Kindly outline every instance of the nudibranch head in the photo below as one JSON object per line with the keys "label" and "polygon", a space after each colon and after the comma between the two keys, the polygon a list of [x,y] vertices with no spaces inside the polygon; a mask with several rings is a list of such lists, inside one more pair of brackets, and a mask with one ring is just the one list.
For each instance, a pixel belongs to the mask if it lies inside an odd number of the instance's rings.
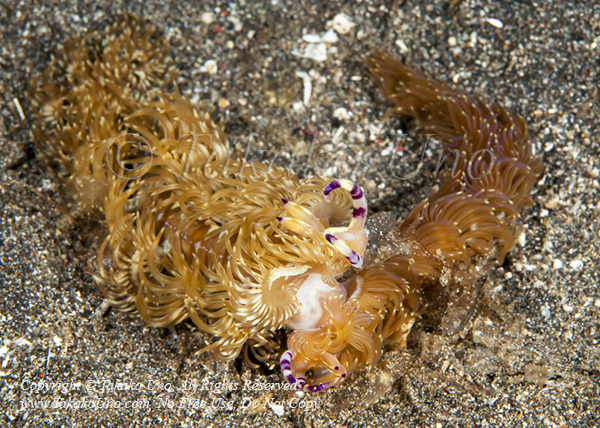
{"label": "nudibranch head", "polygon": [[288,338],[288,344],[290,356],[290,370],[295,377],[306,382],[306,372],[312,369],[314,385],[303,385],[303,389],[307,391],[321,390],[341,383],[347,376],[349,369],[348,365],[352,363],[350,356],[355,352],[360,352],[367,355],[367,364],[373,363],[375,346],[373,336],[367,328],[371,323],[371,317],[360,310],[354,302],[349,302],[342,287],[321,296],[320,300],[313,301],[312,305],[319,305],[323,308],[321,316],[313,327],[295,330]]}
{"label": "nudibranch head", "polygon": [[[280,362],[282,371],[287,380],[297,385],[298,389],[310,392],[319,391],[338,384],[346,378],[347,374],[346,366],[350,360],[349,353],[357,350],[368,355],[368,363],[374,360],[374,348],[373,336],[364,328],[371,324],[371,318],[358,308],[356,302],[349,301],[345,288],[334,278],[340,274],[317,266],[308,272],[296,292],[299,309],[287,323],[287,327],[293,330],[288,339],[288,350],[282,354]],[[367,211],[367,203],[363,191],[353,182],[346,180],[333,180],[325,189],[323,193],[326,199],[336,189],[343,189],[349,192],[353,202],[353,212],[350,224],[346,227],[333,227],[325,228],[310,211],[294,203],[283,200],[286,210],[290,217],[281,219],[281,223],[295,233],[304,234],[316,231],[355,268],[362,268],[362,255],[367,243],[367,234],[364,228]],[[306,373],[310,370],[314,371],[313,380],[317,384],[307,384]]]}

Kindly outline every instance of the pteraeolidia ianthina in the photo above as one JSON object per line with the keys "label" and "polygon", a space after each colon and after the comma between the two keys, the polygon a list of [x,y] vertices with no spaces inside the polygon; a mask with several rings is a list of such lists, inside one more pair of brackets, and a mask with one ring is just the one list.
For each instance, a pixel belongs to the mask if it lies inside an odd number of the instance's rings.
{"label": "pteraeolidia ianthina", "polygon": [[338,384],[357,368],[374,364],[387,346],[404,346],[420,305],[417,292],[424,283],[439,281],[443,268],[433,253],[449,263],[469,263],[473,256],[500,248],[500,260],[513,245],[511,225],[523,206],[531,203],[528,195],[543,165],[532,155],[524,120],[503,108],[424,77],[383,53],[374,53],[367,59],[373,75],[395,106],[394,113],[414,116],[426,131],[450,142],[447,147],[461,151],[458,175],[446,179],[437,191],[412,210],[399,229],[413,236],[423,247],[360,270],[341,284],[337,279],[350,267],[360,268],[367,240],[364,224],[367,206],[361,189],[350,181],[316,177],[299,180],[290,170],[231,158],[224,132],[185,98],[165,92],[177,75],[167,46],[152,25],[129,14],[104,31],[67,41],[42,76],[32,81],[30,97],[38,125],[33,129],[42,156],[59,171],[80,200],[103,212],[109,232],[99,252],[93,276],[110,304],[123,312],[137,311],[150,326],[169,327],[189,318],[200,328],[217,338],[203,350],[228,361],[243,353],[249,364],[249,349],[261,362],[270,359],[281,348],[275,331],[284,327],[292,331],[279,361],[286,379],[306,391],[314,391]]}

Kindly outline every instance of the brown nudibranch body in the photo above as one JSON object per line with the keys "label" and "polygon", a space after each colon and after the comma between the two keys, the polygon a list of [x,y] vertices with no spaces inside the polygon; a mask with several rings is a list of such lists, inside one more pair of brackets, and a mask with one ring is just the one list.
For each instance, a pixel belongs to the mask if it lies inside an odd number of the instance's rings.
{"label": "brown nudibranch body", "polygon": [[[33,80],[30,94],[38,125],[33,128],[42,156],[60,172],[81,201],[102,211],[108,231],[94,267],[94,278],[111,305],[124,312],[137,311],[150,326],[169,327],[189,318],[200,328],[216,337],[204,350],[228,361],[242,353],[250,366],[249,351],[260,361],[268,361],[281,348],[275,331],[285,327],[291,331],[280,361],[284,376],[303,390],[316,391],[341,383],[353,370],[376,363],[386,346],[403,346],[420,305],[417,292],[425,281],[438,281],[443,267],[425,251],[397,255],[380,264],[368,266],[341,283],[337,279],[351,267],[360,268],[368,237],[364,227],[368,207],[361,189],[350,181],[319,177],[300,180],[289,170],[259,163],[248,164],[231,153],[223,131],[185,98],[166,92],[177,75],[166,44],[151,25],[128,14],[107,30],[68,41],[40,79]],[[383,54],[375,53],[368,59],[373,76],[381,83],[385,94],[396,104],[395,113],[413,115],[427,129],[450,141],[449,147],[474,156],[473,164],[460,163],[459,175],[444,182],[439,190],[414,209],[400,229],[415,236],[429,252],[452,262],[468,263],[474,255],[487,253],[499,245],[502,258],[512,245],[511,223],[524,205],[542,164],[532,156],[523,120],[497,105],[450,90],[446,85],[427,79]]]}

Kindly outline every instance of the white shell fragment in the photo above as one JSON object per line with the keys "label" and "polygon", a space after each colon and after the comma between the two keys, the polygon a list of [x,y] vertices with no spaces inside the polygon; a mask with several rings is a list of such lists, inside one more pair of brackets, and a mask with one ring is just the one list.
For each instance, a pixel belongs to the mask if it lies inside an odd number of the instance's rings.
{"label": "white shell fragment", "polygon": [[409,50],[407,46],[402,39],[397,39],[395,42],[395,43],[399,48],[401,52],[405,53],[409,52]]}
{"label": "white shell fragment", "polygon": [[305,58],[311,59],[317,62],[322,62],[327,60],[327,48],[326,43],[322,42],[323,43],[309,43],[306,47],[303,52],[297,50],[293,50],[292,53],[293,55]]}
{"label": "white shell fragment", "polygon": [[340,40],[336,32],[331,29],[329,29],[321,38],[323,42],[330,43],[336,43]]}
{"label": "white shell fragment", "polygon": [[302,36],[302,40],[308,43],[336,43],[340,40],[338,36],[331,28],[321,36],[314,34],[307,34]]}
{"label": "white shell fragment", "polygon": [[26,118],[24,114],[23,110],[21,106],[18,98],[14,97],[13,100],[12,100],[18,112],[19,116],[22,119],[20,120],[25,120]]}
{"label": "white shell fragment", "polygon": [[278,417],[280,417],[284,415],[285,414],[284,407],[283,405],[275,403],[270,400],[269,399],[268,404],[269,406]]}
{"label": "white shell fragment", "polygon": [[[327,60],[327,43],[332,44],[339,42],[339,38],[335,32],[330,29],[322,35],[312,34],[307,34],[302,37],[302,41],[309,44],[301,51],[294,49],[291,53],[296,56],[311,59],[318,62],[322,62]],[[331,51],[335,53],[335,47],[331,47]]]}
{"label": "white shell fragment", "polygon": [[310,76],[304,71],[296,71],[295,74],[298,77],[302,78],[304,87],[303,102],[305,106],[308,106],[309,104],[312,91],[312,85]]}
{"label": "white shell fragment", "polygon": [[551,313],[548,307],[543,307],[541,308],[541,312],[542,316],[546,319],[547,322],[551,317]]}
{"label": "white shell fragment", "polygon": [[346,121],[349,119],[349,115],[347,110],[343,107],[340,107],[333,111],[333,117],[339,120]]}
{"label": "white shell fragment", "polygon": [[314,34],[307,34],[302,37],[302,40],[308,43],[321,43],[322,41],[322,37],[318,35]]}
{"label": "white shell fragment", "polygon": [[488,18],[487,21],[488,23],[497,28],[503,28],[504,25],[503,22],[497,19],[493,18]]}

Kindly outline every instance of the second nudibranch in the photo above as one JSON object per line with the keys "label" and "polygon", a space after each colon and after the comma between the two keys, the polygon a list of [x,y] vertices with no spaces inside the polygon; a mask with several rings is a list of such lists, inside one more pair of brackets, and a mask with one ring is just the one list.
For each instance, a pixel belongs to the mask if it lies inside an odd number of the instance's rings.
{"label": "second nudibranch", "polygon": [[[288,340],[288,350],[281,355],[280,363],[282,372],[288,381],[296,384],[298,389],[309,392],[319,391],[340,383],[346,378],[348,359],[345,353],[349,345],[369,353],[369,349],[373,349],[373,337],[363,328],[369,324],[369,317],[349,301],[345,288],[335,278],[344,272],[331,272],[317,267],[305,273],[305,279],[295,295],[301,308],[286,324],[293,331]],[[283,200],[286,211],[289,217],[279,218],[281,224],[294,233],[307,236],[316,231],[323,234],[328,242],[356,269],[360,269],[363,264],[362,256],[367,244],[367,233],[364,227],[367,214],[367,203],[362,188],[348,180],[335,180],[328,185],[324,191],[324,195],[327,200],[331,192],[339,188],[349,191],[353,201],[353,213],[351,223],[346,227],[326,227],[308,209],[287,200]],[[313,370],[313,378],[318,380],[318,384],[307,384],[306,374],[309,370]]]}

